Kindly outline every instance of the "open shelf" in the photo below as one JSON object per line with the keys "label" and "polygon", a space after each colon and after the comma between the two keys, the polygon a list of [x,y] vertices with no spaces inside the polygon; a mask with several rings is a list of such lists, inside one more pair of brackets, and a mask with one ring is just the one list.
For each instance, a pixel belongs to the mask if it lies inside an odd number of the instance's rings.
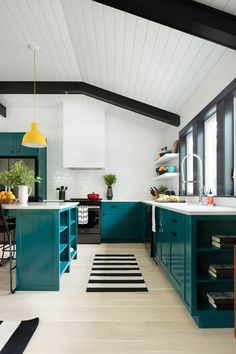
{"label": "open shelf", "polygon": [[179,177],[179,172],[174,172],[176,173],[165,173],[161,175],[154,177],[154,180],[168,179],[175,178]]}
{"label": "open shelf", "polygon": [[70,225],[72,225],[77,221],[75,220],[71,220],[70,223]]}
{"label": "open shelf", "polygon": [[76,235],[70,235],[70,239],[69,241],[70,245],[71,243],[75,238],[76,240]]}
{"label": "open shelf", "polygon": [[199,247],[197,248],[197,252],[203,252],[218,253],[229,252],[233,253],[233,247],[229,248],[219,248],[215,247],[211,246],[213,247]]}
{"label": "open shelf", "polygon": [[69,244],[63,244],[65,243],[61,244],[60,245],[60,255],[68,245]]}
{"label": "open shelf", "polygon": [[59,232],[61,233],[62,232],[68,228],[68,226],[60,226]]}
{"label": "open shelf", "polygon": [[159,159],[154,162],[155,167],[156,166],[160,166],[160,165],[168,163],[178,158],[179,156],[179,154],[177,153],[167,153],[164,155]]}
{"label": "open shelf", "polygon": [[60,274],[63,274],[65,272],[69,265],[69,262],[67,261],[60,261]]}
{"label": "open shelf", "polygon": [[216,309],[212,306],[210,304],[208,301],[209,300],[202,300],[198,305],[197,307],[198,311],[210,311],[221,314],[228,313],[233,313],[233,309]]}
{"label": "open shelf", "polygon": [[199,275],[197,279],[197,283],[232,283],[233,281],[233,277],[231,278],[215,278],[209,274],[210,275],[206,274],[208,275]]}
{"label": "open shelf", "polygon": [[70,258],[73,259],[77,253],[77,250],[74,250],[70,252]]}

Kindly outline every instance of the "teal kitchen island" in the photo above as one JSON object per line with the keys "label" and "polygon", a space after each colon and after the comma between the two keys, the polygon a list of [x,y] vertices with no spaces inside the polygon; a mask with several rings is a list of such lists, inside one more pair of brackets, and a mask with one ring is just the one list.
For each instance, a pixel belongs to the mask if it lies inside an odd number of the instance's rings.
{"label": "teal kitchen island", "polygon": [[16,290],[27,291],[35,290],[40,291],[55,291],[60,289],[60,278],[64,272],[70,272],[70,265],[72,260],[77,258],[77,242],[78,212],[77,207],[78,203],[29,203],[25,205],[16,204],[12,205],[7,204],[3,205],[5,215],[16,217]]}

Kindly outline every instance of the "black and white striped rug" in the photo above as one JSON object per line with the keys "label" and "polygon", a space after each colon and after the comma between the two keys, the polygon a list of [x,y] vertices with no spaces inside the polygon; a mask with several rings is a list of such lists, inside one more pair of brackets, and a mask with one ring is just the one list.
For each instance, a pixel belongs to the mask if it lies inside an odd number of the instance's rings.
{"label": "black and white striped rug", "polygon": [[129,292],[144,291],[148,291],[146,285],[139,268],[138,264],[134,255],[132,254],[96,254],[94,259],[91,273],[86,291],[89,292]]}
{"label": "black and white striped rug", "polygon": [[39,318],[35,318],[31,320],[21,321],[0,321],[0,354],[22,354],[35,331],[37,327],[39,322]]}

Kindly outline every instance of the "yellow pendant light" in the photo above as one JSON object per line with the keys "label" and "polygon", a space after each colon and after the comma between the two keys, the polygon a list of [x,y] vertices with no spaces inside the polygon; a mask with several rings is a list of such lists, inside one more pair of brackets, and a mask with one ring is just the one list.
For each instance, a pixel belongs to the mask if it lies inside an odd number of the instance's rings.
{"label": "yellow pendant light", "polygon": [[23,136],[22,145],[27,147],[34,148],[43,148],[47,147],[46,139],[44,135],[38,130],[38,125],[36,121],[36,82],[35,78],[36,58],[36,53],[39,49],[39,47],[37,46],[30,46],[31,50],[32,48],[34,52],[34,101],[33,99],[34,107],[34,120],[31,124],[31,129]]}

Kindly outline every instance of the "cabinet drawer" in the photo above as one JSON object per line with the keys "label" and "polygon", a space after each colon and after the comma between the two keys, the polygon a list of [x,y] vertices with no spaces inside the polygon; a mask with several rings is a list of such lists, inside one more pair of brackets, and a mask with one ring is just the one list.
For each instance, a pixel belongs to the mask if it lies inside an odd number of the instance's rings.
{"label": "cabinet drawer", "polygon": [[123,203],[117,202],[104,202],[106,203],[102,203],[102,210],[107,211],[115,212],[117,210],[123,210],[124,208],[124,207]]}

